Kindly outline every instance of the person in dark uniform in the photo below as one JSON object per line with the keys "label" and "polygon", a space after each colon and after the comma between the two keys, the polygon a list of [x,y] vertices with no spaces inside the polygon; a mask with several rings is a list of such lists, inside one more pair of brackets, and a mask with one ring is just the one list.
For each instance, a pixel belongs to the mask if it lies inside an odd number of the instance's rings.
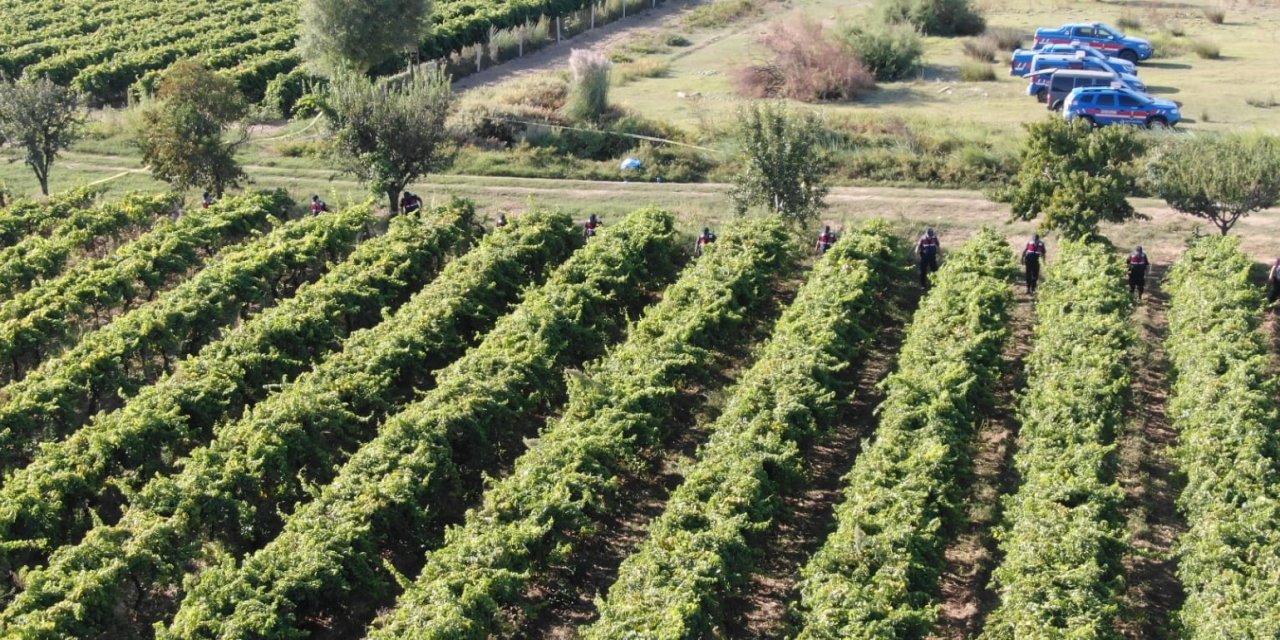
{"label": "person in dark uniform", "polygon": [[815,244],[815,250],[819,255],[824,254],[834,245],[837,240],[837,236],[832,232],[829,225],[824,225],[823,230],[819,235]]}
{"label": "person in dark uniform", "polygon": [[937,271],[939,267],[938,259],[940,252],[940,241],[934,229],[928,228],[925,234],[921,236],[915,247],[915,253],[919,256],[920,276],[921,287],[928,288],[929,284],[929,274]]}
{"label": "person in dark uniform", "polygon": [[1025,246],[1020,259],[1025,267],[1027,292],[1030,296],[1037,292],[1040,270],[1040,263],[1047,258],[1045,245],[1038,234],[1033,234],[1032,238]]}
{"label": "person in dark uniform", "polygon": [[1137,297],[1140,301],[1144,293],[1146,276],[1149,265],[1149,261],[1141,246],[1137,246],[1129,256],[1127,261],[1128,267],[1128,277],[1129,291],[1131,295],[1136,291]]}
{"label": "person in dark uniform", "polygon": [[328,212],[327,203],[320,199],[318,195],[313,195],[311,201],[310,210],[312,215],[317,215],[323,212]]}
{"label": "person in dark uniform", "polygon": [[216,203],[215,199],[209,191],[204,191],[202,197],[202,208],[207,209]]}
{"label": "person in dark uniform", "polygon": [[508,225],[507,219],[504,213],[499,213],[497,219],[495,223],[495,228],[500,229]]}
{"label": "person in dark uniform", "polygon": [[403,213],[410,214],[422,210],[423,203],[420,197],[413,193],[405,191],[400,202],[400,208]]}
{"label": "person in dark uniform", "polygon": [[704,227],[701,234],[698,237],[695,243],[694,252],[694,257],[700,257],[703,253],[705,247],[710,244],[715,243],[717,239],[716,235],[712,233],[708,227]]}
{"label": "person in dark uniform", "polygon": [[603,226],[603,223],[596,214],[591,214],[584,225],[584,239],[589,239],[595,236],[599,227]]}

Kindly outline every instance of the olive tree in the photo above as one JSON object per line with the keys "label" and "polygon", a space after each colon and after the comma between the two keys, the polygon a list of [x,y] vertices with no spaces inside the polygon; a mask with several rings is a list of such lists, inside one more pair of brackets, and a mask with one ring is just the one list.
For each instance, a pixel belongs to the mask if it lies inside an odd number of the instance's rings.
{"label": "olive tree", "polygon": [[1147,178],[1153,192],[1175,210],[1212,222],[1224,236],[1242,218],[1253,212],[1275,206],[1280,200],[1280,141],[1271,136],[1252,134],[1232,134],[1220,137],[1199,136],[1171,142],[1152,156],[1147,166]]}
{"label": "olive tree", "polygon": [[[249,105],[233,81],[208,69],[201,63],[189,60],[179,62],[166,71],[159,82],[153,101],[143,108],[134,141],[142,152],[144,162],[156,178],[169,184],[177,191],[196,187],[210,190],[220,197],[227,188],[237,186],[247,176],[234,157],[238,150],[248,139],[248,128],[241,122],[249,112]],[[237,123],[241,123],[230,137],[225,134]]]}
{"label": "olive tree", "polygon": [[342,169],[367,185],[373,193],[387,196],[390,213],[397,214],[400,194],[410,182],[441,169],[451,162],[457,148],[447,129],[446,122],[454,101],[449,75],[438,65],[430,65],[405,78],[373,80],[359,74],[350,73],[335,77],[321,95],[321,107],[333,135],[333,151]]}
{"label": "olive tree", "polygon": [[332,78],[345,73],[365,74],[371,69],[417,46],[429,28],[432,4],[429,0],[303,0],[300,10],[301,26],[300,48],[308,64],[316,74]]}
{"label": "olive tree", "polygon": [[822,125],[812,112],[797,116],[781,104],[765,103],[751,105],[739,113],[738,138],[743,150],[742,166],[736,175],[730,195],[739,214],[745,214],[751,206],[761,206],[800,225],[814,220],[825,206],[824,200],[829,190],[826,180],[833,164],[820,145]]}
{"label": "olive tree", "polygon": [[0,77],[0,146],[14,146],[23,153],[25,163],[33,170],[43,195],[48,195],[50,170],[58,155],[82,136],[85,113],[80,94],[71,88],[63,87],[44,77],[25,76],[14,82]]}

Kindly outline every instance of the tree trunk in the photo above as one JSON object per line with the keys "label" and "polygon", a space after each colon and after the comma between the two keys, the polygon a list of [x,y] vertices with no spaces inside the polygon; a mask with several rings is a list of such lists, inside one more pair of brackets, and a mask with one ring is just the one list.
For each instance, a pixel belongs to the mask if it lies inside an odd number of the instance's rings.
{"label": "tree trunk", "polygon": [[399,213],[398,205],[401,189],[399,188],[392,188],[387,191],[388,197],[389,209],[389,217],[393,217]]}
{"label": "tree trunk", "polygon": [[49,180],[47,167],[42,171],[40,167],[33,165],[34,170],[40,186],[42,194],[47,197],[49,194],[49,188],[48,184]]}

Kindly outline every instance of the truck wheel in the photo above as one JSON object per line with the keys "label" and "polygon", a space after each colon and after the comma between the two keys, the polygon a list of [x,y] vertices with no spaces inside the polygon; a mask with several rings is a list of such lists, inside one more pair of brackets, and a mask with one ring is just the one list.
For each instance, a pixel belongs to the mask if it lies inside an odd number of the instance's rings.
{"label": "truck wheel", "polygon": [[1120,58],[1136,65],[1138,62],[1138,56],[1135,51],[1128,49],[1124,49],[1117,54],[1119,58]]}
{"label": "truck wheel", "polygon": [[1146,128],[1151,129],[1167,129],[1168,125],[1167,120],[1163,117],[1159,116],[1155,116],[1148,119],[1146,123]]}
{"label": "truck wheel", "polygon": [[1081,117],[1091,128],[1097,128],[1100,126],[1095,119],[1091,116],[1086,115]]}
{"label": "truck wheel", "polygon": [[1059,112],[1059,114],[1062,110],[1062,101],[1058,100],[1048,106],[1048,109],[1052,111]]}

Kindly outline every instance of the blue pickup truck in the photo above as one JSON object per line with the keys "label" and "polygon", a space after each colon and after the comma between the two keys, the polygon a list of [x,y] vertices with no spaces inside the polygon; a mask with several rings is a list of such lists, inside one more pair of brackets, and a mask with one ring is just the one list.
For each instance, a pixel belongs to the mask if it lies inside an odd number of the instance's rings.
{"label": "blue pickup truck", "polygon": [[1078,51],[1083,52],[1086,58],[1107,63],[1116,71],[1133,75],[1137,75],[1136,65],[1126,60],[1117,57],[1109,56],[1090,46],[1082,44],[1078,40],[1068,44],[1052,44],[1036,50],[1030,50],[1018,49],[1013,52],[1010,62],[1010,76],[1024,77],[1032,71],[1031,66],[1032,60],[1036,54],[1048,54],[1075,55]]}
{"label": "blue pickup truck", "polygon": [[1152,44],[1146,39],[1128,36],[1110,26],[1100,23],[1074,23],[1055,28],[1041,28],[1036,30],[1034,48],[1040,49],[1050,45],[1078,42],[1096,49],[1107,55],[1118,57],[1133,63],[1151,58],[1154,51]]}
{"label": "blue pickup truck", "polygon": [[1122,124],[1159,128],[1175,126],[1181,119],[1178,105],[1172,101],[1159,99],[1124,88],[1114,87],[1076,88],[1064,99],[1063,114],[1068,120],[1083,119],[1095,126]]}

